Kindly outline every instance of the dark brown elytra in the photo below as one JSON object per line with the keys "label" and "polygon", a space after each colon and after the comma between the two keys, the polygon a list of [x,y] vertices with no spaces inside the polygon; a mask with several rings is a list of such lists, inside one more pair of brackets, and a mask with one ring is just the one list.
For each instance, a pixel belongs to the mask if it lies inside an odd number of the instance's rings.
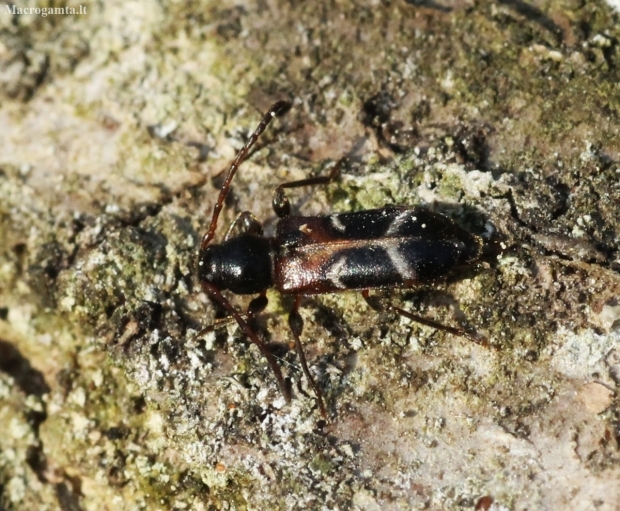
{"label": "dark brown elytra", "polygon": [[[483,250],[483,239],[460,228],[451,219],[421,207],[387,206],[379,209],[322,216],[292,216],[285,189],[329,183],[338,176],[342,160],[335,165],[328,175],[281,184],[274,189],[273,208],[279,219],[275,236],[270,238],[264,237],[261,223],[249,212],[242,212],[231,224],[221,244],[211,244],[216,232],[218,219],[236,171],[271,120],[291,108],[289,102],[279,101],[270,108],[232,163],[220,190],[210,225],[201,242],[198,258],[199,279],[203,290],[213,300],[223,307],[266,358],[286,400],[290,402],[291,394],[276,359],[265,343],[250,325],[252,318],[264,310],[268,304],[266,290],[273,287],[283,294],[293,295],[294,301],[288,320],[303,371],[315,393],[322,416],[327,417],[321,390],[310,373],[301,344],[303,324],[299,309],[302,296],[353,290],[358,290],[372,309],[379,311],[391,311],[417,322],[486,345],[487,341],[483,337],[418,316],[370,294],[368,290],[382,288],[411,288],[443,279],[459,267],[467,266],[479,259]],[[256,294],[245,312],[238,311],[223,294],[224,289],[239,294]],[[212,329],[212,325],[202,330],[201,335]]]}

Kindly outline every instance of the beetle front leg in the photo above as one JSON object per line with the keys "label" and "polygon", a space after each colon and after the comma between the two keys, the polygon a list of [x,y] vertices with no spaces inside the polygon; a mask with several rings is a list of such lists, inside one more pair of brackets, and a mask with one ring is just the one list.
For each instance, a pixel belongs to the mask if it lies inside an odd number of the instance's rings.
{"label": "beetle front leg", "polygon": [[252,299],[249,304],[246,312],[248,316],[252,318],[264,311],[268,304],[268,300],[266,296],[266,292],[263,292],[258,296]]}
{"label": "beetle front leg", "polygon": [[235,219],[230,225],[225,235],[224,241],[227,241],[233,234],[235,228],[238,228],[239,234],[255,234],[261,236],[263,235],[263,227],[259,220],[249,211],[244,211],[239,213]]}
{"label": "beetle front leg", "polygon": [[291,399],[291,393],[282,374],[282,372],[274,356],[268,348],[266,344],[257,334],[237,310],[224,296],[219,289],[205,281],[201,283],[203,289],[208,295],[228,312],[231,317],[233,317],[241,329],[247,336],[252,343],[254,343],[266,359],[276,379],[279,388],[288,403]]}
{"label": "beetle front leg", "polygon": [[[268,304],[268,300],[265,291],[251,300],[247,308],[245,313],[238,313],[245,321],[250,321],[256,317],[259,314],[264,311]],[[199,338],[217,329],[227,326],[237,321],[234,317],[229,315],[215,320],[212,324],[202,329],[196,334],[196,338]]]}
{"label": "beetle front leg", "polygon": [[295,188],[305,186],[312,186],[322,184],[327,184],[336,179],[339,175],[344,159],[340,159],[332,168],[327,176],[322,176],[300,180],[282,184],[276,187],[273,195],[272,204],[274,211],[279,218],[284,218],[290,215],[290,202],[284,191],[285,188]]}
{"label": "beetle front leg", "polygon": [[363,290],[362,295],[369,306],[374,310],[380,312],[387,311],[394,312],[415,322],[458,336],[465,338],[485,347],[493,347],[489,343],[487,338],[477,333],[470,333],[463,329],[447,326],[437,322],[412,313],[401,308],[393,305],[388,301],[375,296],[371,296],[368,290]]}
{"label": "beetle front leg", "polygon": [[294,336],[296,349],[298,357],[299,358],[305,375],[313,389],[316,395],[322,417],[327,419],[327,415],[320,388],[318,386],[310,373],[303,350],[300,339],[301,334],[303,330],[303,320],[299,312],[299,307],[301,299],[301,296],[297,295],[295,299],[294,305],[289,315],[289,326]]}

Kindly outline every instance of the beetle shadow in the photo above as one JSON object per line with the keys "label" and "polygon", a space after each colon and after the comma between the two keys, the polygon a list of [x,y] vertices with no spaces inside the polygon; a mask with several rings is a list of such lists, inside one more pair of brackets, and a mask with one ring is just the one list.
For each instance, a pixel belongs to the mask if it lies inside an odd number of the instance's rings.
{"label": "beetle shadow", "polygon": [[426,205],[422,204],[421,206],[437,213],[439,213],[449,218],[468,232],[482,236],[486,226],[490,221],[488,216],[472,205],[459,203],[455,203],[439,201],[434,202]]}
{"label": "beetle shadow", "polygon": [[426,309],[438,309],[442,308],[450,311],[450,323],[453,323],[460,328],[464,328],[469,331],[472,326],[467,316],[462,310],[460,306],[460,302],[448,291],[441,289],[433,289],[429,287],[423,287],[418,289],[407,289],[400,295],[399,302],[404,303],[411,303],[416,313],[419,313],[426,317]]}
{"label": "beetle shadow", "polygon": [[412,5],[416,7],[423,7],[429,9],[446,13],[452,12],[453,8],[449,6],[440,4],[431,0],[405,0],[405,3]]}
{"label": "beetle shadow", "polygon": [[8,341],[0,338],[0,371],[10,376],[14,379],[16,385],[24,394],[36,396],[40,398],[45,394],[50,393],[50,388],[42,372],[33,367],[28,359],[20,352],[18,348]]}

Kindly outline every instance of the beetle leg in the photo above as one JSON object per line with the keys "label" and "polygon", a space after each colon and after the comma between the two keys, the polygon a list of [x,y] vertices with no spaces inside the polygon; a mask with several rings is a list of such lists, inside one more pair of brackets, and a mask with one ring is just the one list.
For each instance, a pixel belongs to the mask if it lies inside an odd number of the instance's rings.
{"label": "beetle leg", "polygon": [[231,316],[228,316],[216,319],[213,323],[200,330],[195,337],[198,338],[202,337],[207,334],[217,329],[222,328],[234,322],[235,322],[235,318]]}
{"label": "beetle leg", "polygon": [[263,227],[259,220],[249,211],[244,211],[239,213],[233,222],[229,226],[224,238],[225,242],[233,235],[233,231],[238,228],[240,234],[255,234],[261,236],[263,235]]}
{"label": "beetle leg", "polygon": [[265,342],[259,337],[239,311],[222,295],[221,291],[214,286],[206,282],[202,282],[202,288],[210,297],[218,303],[235,319],[239,326],[253,344],[254,343],[266,359],[276,379],[278,385],[287,402],[290,402],[291,396],[290,391],[285,381],[280,368],[274,356],[268,348]]}
{"label": "beetle leg", "polygon": [[327,176],[321,176],[280,184],[274,190],[272,204],[274,211],[279,218],[283,218],[290,215],[290,202],[284,191],[285,188],[293,188],[305,186],[312,186],[322,184],[327,184],[336,179],[339,175],[344,159],[344,157],[336,162]]}
{"label": "beetle leg", "polygon": [[297,295],[292,309],[289,315],[289,326],[293,334],[295,341],[296,350],[306,377],[313,389],[317,398],[321,414],[327,420],[327,415],[322,396],[322,392],[314,380],[309,370],[301,343],[300,338],[303,328],[303,320],[298,311],[301,299],[301,295]]}
{"label": "beetle leg", "polygon": [[266,292],[263,292],[256,297],[251,300],[248,306],[247,311],[247,315],[252,318],[264,311],[268,304],[268,300],[266,296]]}
{"label": "beetle leg", "polygon": [[[238,313],[245,321],[250,321],[257,315],[264,311],[268,303],[265,291],[258,296],[251,300],[245,313]],[[225,317],[216,319],[212,324],[202,329],[196,334],[196,338],[199,338],[208,333],[215,330],[226,326],[236,321],[234,317],[229,315]]]}
{"label": "beetle leg", "polygon": [[412,313],[401,308],[393,305],[391,303],[376,296],[370,296],[369,290],[363,290],[362,295],[369,306],[373,309],[379,312],[386,311],[394,312],[413,321],[454,335],[459,336],[486,347],[493,347],[489,343],[487,338],[477,333],[470,333],[463,329],[444,325],[435,321],[428,319]]}

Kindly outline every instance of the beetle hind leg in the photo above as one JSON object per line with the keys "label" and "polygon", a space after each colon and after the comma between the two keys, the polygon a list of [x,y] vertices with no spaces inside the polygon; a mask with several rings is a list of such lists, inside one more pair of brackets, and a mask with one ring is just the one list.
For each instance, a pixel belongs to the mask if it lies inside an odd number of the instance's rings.
{"label": "beetle hind leg", "polygon": [[368,290],[363,290],[362,295],[369,306],[374,310],[379,312],[386,311],[394,312],[413,321],[457,336],[462,337],[485,347],[493,347],[489,343],[486,337],[476,332],[472,333],[460,328],[448,326],[410,312],[399,307],[395,306],[388,301],[375,296],[371,296]]}
{"label": "beetle hind leg", "polygon": [[309,370],[301,342],[300,338],[303,328],[303,320],[299,312],[299,307],[301,299],[301,296],[296,296],[293,308],[289,314],[289,326],[294,336],[296,351],[304,373],[308,381],[313,389],[316,396],[322,417],[327,419],[327,414],[323,399],[321,390],[316,383]]}

